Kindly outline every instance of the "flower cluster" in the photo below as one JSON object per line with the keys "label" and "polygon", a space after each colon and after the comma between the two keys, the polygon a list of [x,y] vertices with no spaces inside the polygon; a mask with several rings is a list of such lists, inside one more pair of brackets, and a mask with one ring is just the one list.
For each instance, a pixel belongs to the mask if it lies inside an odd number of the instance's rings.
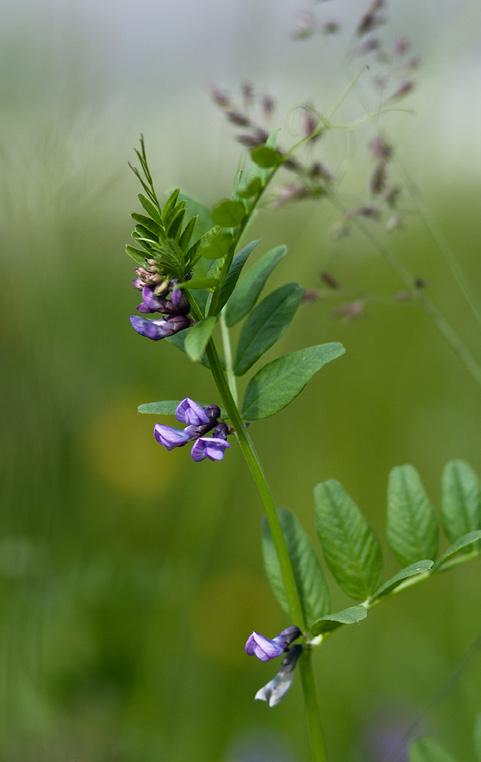
{"label": "flower cluster", "polygon": [[[166,425],[158,424],[154,425],[154,435],[158,443],[165,447],[169,451],[175,448],[183,446],[190,442],[194,441],[191,452],[192,459],[197,462],[207,459],[214,461],[222,460],[226,449],[230,447],[227,437],[230,432],[226,424],[218,420],[221,414],[219,407],[215,405],[202,406],[190,398],[186,398],[178,404],[175,413],[177,420],[185,424],[185,428],[181,430]],[[205,435],[211,432],[211,436]]]}
{"label": "flower cluster", "polygon": [[142,313],[159,313],[163,315],[162,319],[150,320],[136,315],[130,317],[131,324],[135,331],[141,335],[155,341],[165,338],[189,327],[191,322],[188,316],[190,305],[185,295],[181,289],[176,288],[176,283],[162,276],[158,269],[155,260],[147,260],[146,268],[140,267],[136,270],[136,277],[133,282],[134,287],[141,291],[142,299],[141,303],[137,306],[137,310]]}
{"label": "flower cluster", "polygon": [[265,701],[271,707],[277,705],[291,686],[295,667],[298,660],[302,653],[303,646],[299,644],[292,646],[293,642],[301,636],[301,630],[296,626],[290,626],[282,631],[272,639],[268,638],[257,632],[253,632],[249,637],[245,646],[245,650],[248,655],[253,655],[265,662],[285,654],[278,672],[275,677],[259,690],[255,695],[255,699]]}

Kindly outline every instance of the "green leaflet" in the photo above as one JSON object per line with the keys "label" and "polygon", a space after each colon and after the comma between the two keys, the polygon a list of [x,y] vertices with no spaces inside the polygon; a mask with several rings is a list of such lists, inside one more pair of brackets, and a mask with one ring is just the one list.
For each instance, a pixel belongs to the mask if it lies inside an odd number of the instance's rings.
{"label": "green leaflet", "polygon": [[461,536],[471,531],[481,528],[481,487],[478,477],[469,464],[461,460],[453,460],[446,464],[442,478],[442,519],[445,532],[449,540],[453,542]]}
{"label": "green leaflet", "polygon": [[[306,622],[310,622],[329,611],[330,605],[330,599],[329,590],[317,556],[307,535],[297,518],[289,510],[279,509],[279,517],[289,552]],[[263,519],[262,549],[266,574],[275,595],[284,611],[288,611],[288,605],[281,573],[267,520]]]}
{"label": "green leaflet", "polygon": [[146,251],[141,250],[128,244],[125,247],[126,252],[133,260],[138,266],[145,267],[145,260],[148,255]]}
{"label": "green leaflet", "polygon": [[255,304],[269,276],[277,265],[287,255],[287,247],[283,245],[275,247],[262,256],[248,271],[239,281],[237,285],[225,307],[225,321],[230,328],[247,315]]}
{"label": "green leaflet", "polygon": [[228,272],[223,282],[214,294],[213,307],[214,314],[218,314],[231,295],[236,285],[243,267],[248,258],[260,241],[254,240],[242,248],[233,258]]}
{"label": "green leaflet", "polygon": [[244,218],[246,211],[243,202],[227,199],[218,203],[212,210],[212,217],[215,224],[225,228],[235,227],[241,223]]}
{"label": "green leaflet", "polygon": [[339,585],[350,597],[365,600],[379,587],[382,577],[382,557],[380,545],[376,536],[365,520],[358,507],[339,482],[332,480],[316,485],[314,490],[316,522],[317,531],[328,566]]}
{"label": "green leaflet", "polygon": [[164,416],[171,415],[175,415],[175,412],[180,400],[165,400],[167,401],[162,401],[140,404],[137,409],[140,414],[152,414]]}
{"label": "green leaflet", "polygon": [[441,568],[452,558],[457,554],[469,547],[469,546],[477,543],[481,541],[481,530],[475,530],[461,537],[452,545],[448,549],[439,559],[437,563],[435,564],[434,569],[436,571]]}
{"label": "green leaflet", "polygon": [[298,284],[291,283],[280,287],[263,299],[251,313],[244,324],[239,339],[234,367],[234,373],[238,376],[243,375],[279,338],[283,331],[291,322],[301,302],[304,291]]}
{"label": "green leaflet", "polygon": [[[191,328],[187,328],[173,335],[168,337],[164,340],[171,344],[172,344],[182,351],[186,353],[186,341],[189,334],[192,329]],[[209,362],[205,354],[200,361],[202,365],[208,368],[210,367]]]}
{"label": "green leaflet", "polygon": [[310,627],[311,632],[315,635],[323,634],[338,628],[343,625],[355,624],[363,620],[367,617],[367,610],[366,606],[360,605],[356,605],[322,617],[315,621]]}
{"label": "green leaflet", "polygon": [[256,164],[262,168],[272,168],[278,166],[282,161],[282,156],[279,151],[272,147],[265,145],[261,145],[252,149],[250,153],[252,159]]}
{"label": "green leaflet", "polygon": [[[151,414],[161,416],[168,416],[175,415],[176,408],[180,404],[181,400],[168,400],[164,401],[158,401],[139,405],[137,409],[140,414]],[[206,406],[213,403],[200,402],[200,406]],[[221,413],[224,418],[225,416],[225,412],[221,407]]]}
{"label": "green leaflet", "polygon": [[306,348],[277,359],[269,363],[259,370],[250,381],[247,387],[243,403],[242,413],[245,420],[250,421],[262,419],[273,415],[286,406],[295,399],[316,372],[327,363],[341,356],[346,351],[341,343],[327,343]]}
{"label": "green leaflet", "polygon": [[371,600],[373,601],[391,593],[402,584],[415,577],[426,574],[434,567],[434,561],[425,559],[427,560],[421,560],[402,569],[395,575],[382,584],[380,588],[371,596]]}
{"label": "green leaflet", "polygon": [[422,738],[414,742],[410,749],[409,762],[455,762],[455,759],[442,747],[435,741],[429,738]]}
{"label": "green leaflet", "polygon": [[210,338],[214,330],[218,318],[214,316],[201,321],[189,329],[185,342],[185,350],[192,361],[196,362],[201,361]]}
{"label": "green leaflet", "polygon": [[198,237],[202,237],[205,233],[213,227],[214,223],[210,211],[196,199],[183,192],[179,193],[179,199],[185,202],[187,213],[189,217],[197,217],[197,220],[195,230]]}
{"label": "green leaflet", "polygon": [[205,233],[200,240],[197,250],[198,255],[207,259],[214,259],[221,258],[226,256],[232,244],[233,238],[232,233],[223,229],[219,226],[215,226]]}
{"label": "green leaflet", "polygon": [[387,536],[390,546],[401,563],[407,565],[415,562],[421,558],[435,559],[438,551],[438,526],[434,512],[417,471],[410,464],[393,468],[389,476],[388,491],[387,524]]}

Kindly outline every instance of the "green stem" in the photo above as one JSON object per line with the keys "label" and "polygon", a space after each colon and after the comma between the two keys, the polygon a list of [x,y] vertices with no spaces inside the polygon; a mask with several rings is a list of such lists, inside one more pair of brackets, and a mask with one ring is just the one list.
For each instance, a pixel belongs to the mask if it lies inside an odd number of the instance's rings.
{"label": "green stem", "polygon": [[327,759],[327,755],[320,720],[320,713],[314,676],[311,661],[312,652],[311,649],[304,649],[304,652],[300,660],[299,665],[309,727],[312,756],[316,762],[320,762]]}
{"label": "green stem", "polygon": [[238,404],[237,382],[235,374],[233,370],[233,365],[232,350],[229,331],[228,327],[226,323],[224,310],[222,310],[219,319],[223,349],[226,372],[228,382],[230,391],[236,405]]}
{"label": "green stem", "polygon": [[[213,340],[210,340],[206,350],[213,376],[228,416],[235,429],[237,440],[256,487],[265,511],[282,576],[292,623],[298,625],[303,631],[307,640],[305,618],[287,546],[272,493],[253,442],[245,426],[228,384]],[[307,715],[313,762],[326,762],[326,755],[322,733],[313,672],[308,649],[305,649],[300,664],[301,678]]]}

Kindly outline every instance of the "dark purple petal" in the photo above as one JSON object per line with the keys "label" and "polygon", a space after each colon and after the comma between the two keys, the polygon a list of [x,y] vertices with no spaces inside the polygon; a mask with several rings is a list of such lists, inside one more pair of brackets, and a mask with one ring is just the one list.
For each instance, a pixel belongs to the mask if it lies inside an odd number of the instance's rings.
{"label": "dark purple petal", "polygon": [[196,402],[190,398],[184,398],[177,407],[175,413],[177,420],[186,424],[196,426],[202,426],[207,425],[210,421],[208,416],[204,408]]}
{"label": "dark purple petal", "polygon": [[224,423],[218,423],[212,432],[212,436],[216,438],[227,439],[227,436],[229,432],[228,426]]}
{"label": "dark purple petal", "polygon": [[263,662],[266,662],[279,656],[284,652],[284,646],[279,644],[274,641],[267,638],[261,634],[254,631],[248,639],[245,645],[245,650],[248,655],[254,655]]}
{"label": "dark purple petal", "polygon": [[190,441],[189,435],[182,431],[166,425],[156,424],[154,427],[154,435],[157,442],[169,450],[183,446]]}
{"label": "dark purple petal", "polygon": [[220,409],[217,405],[213,404],[212,404],[205,406],[204,409],[210,420],[215,420],[219,417],[221,413]]}
{"label": "dark purple petal", "polygon": [[222,460],[226,449],[230,448],[230,444],[225,439],[210,437],[201,437],[193,445],[191,453],[193,460],[198,462],[207,458],[213,461],[218,461]]}
{"label": "dark purple petal", "polygon": [[144,313],[151,313],[155,312],[164,313],[170,311],[164,307],[169,303],[164,299],[156,295],[153,288],[149,286],[144,286],[142,290],[142,303],[138,305],[137,310]]}
{"label": "dark purple petal", "polygon": [[150,320],[137,316],[131,316],[130,321],[132,326],[137,333],[150,339],[156,341],[172,335],[186,328],[190,325],[189,319],[184,316],[178,316],[163,320]]}
{"label": "dark purple petal", "polygon": [[285,651],[291,643],[300,637],[302,633],[298,626],[291,626],[286,628],[273,638],[273,642],[277,643],[278,645],[283,647]]}
{"label": "dark purple petal", "polygon": [[190,305],[182,289],[174,289],[171,294],[171,303],[172,311],[176,314],[187,314],[190,310]]}

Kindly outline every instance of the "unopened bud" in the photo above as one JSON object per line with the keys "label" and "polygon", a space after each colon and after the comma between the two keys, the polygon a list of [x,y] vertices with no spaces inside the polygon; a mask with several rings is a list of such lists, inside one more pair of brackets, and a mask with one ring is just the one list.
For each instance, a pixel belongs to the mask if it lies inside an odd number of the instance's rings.
{"label": "unopened bud", "polygon": [[266,119],[269,119],[272,115],[274,111],[275,107],[275,102],[274,98],[270,95],[267,94],[262,97],[261,104],[263,114]]}
{"label": "unopened bud", "polygon": [[235,125],[238,126],[246,127],[250,125],[250,121],[248,117],[240,112],[235,110],[228,110],[227,113],[227,117],[230,122]]}
{"label": "unopened bud", "polygon": [[413,81],[409,80],[402,83],[398,89],[392,94],[390,100],[395,100],[400,99],[404,97],[413,91],[415,85]]}
{"label": "unopened bud", "polygon": [[333,289],[339,289],[340,285],[338,281],[333,274],[327,271],[322,271],[320,275],[322,281],[328,288]]}
{"label": "unopened bud", "polygon": [[230,104],[230,99],[228,95],[224,91],[220,90],[216,85],[212,85],[210,89],[211,96],[216,105],[222,108],[227,108]]}

